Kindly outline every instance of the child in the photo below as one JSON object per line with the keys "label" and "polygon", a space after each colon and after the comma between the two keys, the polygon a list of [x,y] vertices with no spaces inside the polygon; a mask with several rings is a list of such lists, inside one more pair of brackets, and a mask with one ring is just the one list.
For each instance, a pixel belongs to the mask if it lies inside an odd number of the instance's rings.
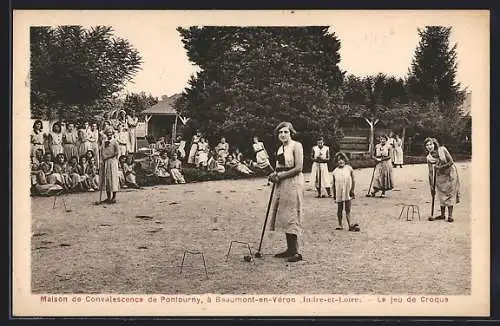
{"label": "child", "polygon": [[136,179],[135,165],[134,160],[132,155],[128,155],[122,165],[122,167],[125,179],[127,186],[132,187],[130,188],[140,189],[140,186],[137,184]]}
{"label": "child", "polygon": [[120,188],[128,188],[128,186],[125,177],[124,166],[126,163],[126,155],[121,155],[120,157],[119,155],[118,166],[118,174],[119,184]]}
{"label": "child", "polygon": [[67,171],[67,173],[70,177],[72,181],[72,188],[69,190],[72,192],[84,191],[86,190],[83,184],[82,183],[82,177],[81,177],[79,172],[80,169],[78,163],[78,157],[76,156],[72,156],[69,161]]}
{"label": "child", "polygon": [[86,155],[81,155],[80,160],[78,168],[79,174],[81,178],[81,183],[84,189],[90,192],[96,191],[94,190],[90,175],[91,171],[89,163]]}
{"label": "child", "polygon": [[157,158],[156,165],[154,170],[155,172],[154,173],[159,179],[164,181],[165,179],[170,177],[170,175],[168,171],[169,165],[169,161],[168,156],[166,151],[162,151],[160,155],[161,156]]}
{"label": "child", "polygon": [[333,172],[333,197],[337,205],[337,216],[339,225],[335,230],[343,230],[342,218],[344,206],[346,213],[346,218],[348,225],[350,231],[359,231],[359,226],[356,224],[351,224],[350,220],[351,208],[351,199],[355,198],[354,194],[355,182],[353,170],[351,166],[347,164],[348,160],[346,154],[340,152],[335,155],[334,160],[337,164],[337,166]]}
{"label": "child", "polygon": [[182,184],[186,183],[183,175],[182,174],[181,161],[177,159],[177,154],[174,152],[169,163],[170,173],[175,184]]}

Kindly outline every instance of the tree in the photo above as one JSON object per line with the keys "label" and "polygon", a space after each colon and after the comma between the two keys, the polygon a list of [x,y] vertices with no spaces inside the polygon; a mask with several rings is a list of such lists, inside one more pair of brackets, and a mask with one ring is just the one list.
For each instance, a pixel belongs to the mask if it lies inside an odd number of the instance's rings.
{"label": "tree", "polygon": [[46,27],[30,27],[30,45],[31,55],[30,66],[31,88],[31,101],[32,115],[39,117],[53,115],[53,109],[57,107],[63,110],[75,106],[79,108],[75,113],[79,115],[91,113],[81,111],[93,106],[96,101],[102,100],[123,89],[126,83],[132,79],[140,68],[142,60],[138,52],[127,40],[113,36],[111,27],[101,26],[93,27],[88,30],[80,26],[61,26],[56,28]]}
{"label": "tree", "polygon": [[248,145],[253,135],[258,135],[267,142],[276,142],[271,132],[279,121],[290,120],[299,131],[305,147],[311,145],[313,139],[321,133],[327,138],[333,138],[333,130],[339,109],[336,104],[342,99],[339,93],[343,75],[338,67],[340,42],[335,35],[328,33],[328,27],[313,27],[192,27],[188,29],[179,28],[190,61],[199,66],[202,70],[192,77],[182,99],[178,103],[178,109],[184,115],[193,119],[189,122],[208,135],[211,141],[217,141],[221,134],[229,137],[232,143],[238,146]]}
{"label": "tree", "polygon": [[420,37],[420,41],[416,49],[409,73],[408,79],[408,83],[411,99],[421,104],[435,102],[439,107],[442,114],[448,117],[456,117],[459,112],[459,108],[464,99],[465,93],[461,88],[460,83],[456,82],[457,62],[457,54],[456,52],[457,44],[451,46],[449,40],[452,28],[440,26],[427,26],[424,30],[418,29],[418,33]]}
{"label": "tree", "polygon": [[125,95],[124,102],[124,110],[128,112],[132,112],[139,113],[152,106],[158,103],[158,98],[151,95],[152,94],[147,95],[144,91],[139,93],[129,93]]}

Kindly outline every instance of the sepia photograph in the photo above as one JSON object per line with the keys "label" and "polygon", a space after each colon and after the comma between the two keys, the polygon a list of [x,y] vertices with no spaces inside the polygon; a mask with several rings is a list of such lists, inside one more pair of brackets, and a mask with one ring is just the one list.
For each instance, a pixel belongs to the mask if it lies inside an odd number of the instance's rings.
{"label": "sepia photograph", "polygon": [[334,11],[84,11],[19,10],[13,12],[13,276],[13,310],[20,316],[150,315],[163,316],[237,315],[300,316],[489,316],[489,222],[489,11]]}

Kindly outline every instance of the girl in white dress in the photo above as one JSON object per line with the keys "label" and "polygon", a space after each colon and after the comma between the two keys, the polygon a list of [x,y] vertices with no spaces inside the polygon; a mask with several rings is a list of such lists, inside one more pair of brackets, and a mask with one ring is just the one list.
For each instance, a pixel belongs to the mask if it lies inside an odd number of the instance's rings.
{"label": "girl in white dress", "polygon": [[329,176],[328,166],[328,162],[330,159],[330,154],[329,147],[324,145],[324,141],[321,136],[317,141],[317,145],[312,148],[312,153],[311,157],[313,161],[311,172],[311,183],[314,183],[316,189],[318,194],[317,198],[322,198],[321,194],[322,188],[325,188],[329,197],[331,197],[331,180]]}
{"label": "girl in white dress", "polygon": [[337,204],[337,216],[339,225],[335,230],[343,230],[343,211],[345,207],[346,217],[348,225],[350,231],[359,231],[357,228],[358,224],[351,224],[350,220],[351,212],[351,200],[355,198],[354,190],[355,188],[355,180],[353,170],[351,166],[347,165],[348,159],[344,153],[340,152],[335,155],[334,160],[337,165],[333,172],[333,195],[334,199]]}
{"label": "girl in white dress", "polygon": [[53,157],[57,157],[58,154],[63,153],[63,144],[62,146],[63,135],[60,123],[59,122],[55,122],[52,127],[52,131],[49,135],[49,139],[48,139],[51,152],[53,156]]}

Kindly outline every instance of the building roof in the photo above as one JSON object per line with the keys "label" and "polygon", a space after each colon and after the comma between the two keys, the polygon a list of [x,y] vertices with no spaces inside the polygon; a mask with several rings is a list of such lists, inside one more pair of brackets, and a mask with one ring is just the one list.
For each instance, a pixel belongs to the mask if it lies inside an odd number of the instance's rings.
{"label": "building roof", "polygon": [[182,94],[175,94],[164,100],[163,100],[159,102],[151,107],[141,112],[142,114],[151,115],[168,115],[175,116],[177,113],[174,107],[174,105],[176,101],[181,95]]}

